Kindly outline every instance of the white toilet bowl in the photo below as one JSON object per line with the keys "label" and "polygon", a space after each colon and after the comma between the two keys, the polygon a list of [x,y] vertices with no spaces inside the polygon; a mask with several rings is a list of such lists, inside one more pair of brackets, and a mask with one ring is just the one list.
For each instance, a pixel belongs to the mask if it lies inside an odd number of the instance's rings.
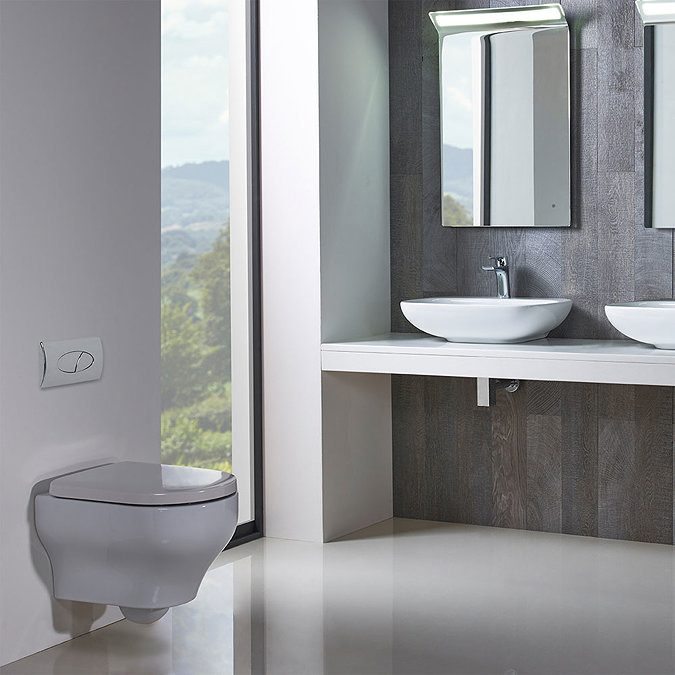
{"label": "white toilet bowl", "polygon": [[35,522],[38,535],[49,557],[52,567],[54,596],[58,599],[117,605],[128,619],[141,623],[149,623],[161,617],[170,607],[188,602],[195,597],[205,572],[232,537],[237,524],[238,498],[235,476],[220,471],[134,462],[120,462],[93,468],[56,478],[49,484],[49,491],[38,494],[35,499]]}

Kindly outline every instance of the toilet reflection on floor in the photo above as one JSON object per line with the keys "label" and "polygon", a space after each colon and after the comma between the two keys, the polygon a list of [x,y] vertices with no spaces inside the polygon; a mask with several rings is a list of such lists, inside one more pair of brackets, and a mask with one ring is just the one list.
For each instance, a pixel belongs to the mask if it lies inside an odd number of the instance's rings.
{"label": "toilet reflection on floor", "polygon": [[[173,608],[171,620],[173,635],[171,648],[173,675],[189,675],[217,673],[229,675],[234,673],[234,653],[233,608],[235,562],[213,568],[205,577],[197,597],[193,602]],[[243,566],[247,566],[247,561],[243,561]],[[242,563],[235,563],[239,567]]]}

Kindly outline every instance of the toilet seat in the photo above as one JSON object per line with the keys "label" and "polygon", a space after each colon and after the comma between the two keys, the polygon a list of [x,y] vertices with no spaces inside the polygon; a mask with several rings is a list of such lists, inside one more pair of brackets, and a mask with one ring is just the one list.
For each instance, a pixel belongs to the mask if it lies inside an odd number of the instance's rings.
{"label": "toilet seat", "polygon": [[50,483],[49,494],[55,497],[119,504],[156,506],[200,503],[220,499],[235,494],[237,489],[236,479],[233,475],[218,470],[128,461],[95,467],[57,478]]}

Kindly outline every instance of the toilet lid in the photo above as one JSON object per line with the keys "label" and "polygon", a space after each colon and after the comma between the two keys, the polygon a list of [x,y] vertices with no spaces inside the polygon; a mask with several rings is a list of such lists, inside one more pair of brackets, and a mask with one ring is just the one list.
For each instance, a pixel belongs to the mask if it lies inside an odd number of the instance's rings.
{"label": "toilet lid", "polygon": [[231,474],[215,470],[139,462],[125,461],[101,466],[57,478],[51,482],[49,492],[54,497],[133,505],[166,505],[205,502],[229,496],[237,492],[236,478]]}

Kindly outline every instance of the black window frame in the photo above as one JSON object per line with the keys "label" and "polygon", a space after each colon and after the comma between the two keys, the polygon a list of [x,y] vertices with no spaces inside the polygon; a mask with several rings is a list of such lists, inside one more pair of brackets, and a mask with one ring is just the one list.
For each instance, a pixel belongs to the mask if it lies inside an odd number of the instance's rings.
{"label": "black window frame", "polygon": [[254,516],[253,520],[238,525],[232,538],[224,550],[229,549],[259,538],[263,536],[263,432],[262,409],[262,344],[261,321],[260,190],[260,79],[259,56],[259,0],[247,0],[247,46],[251,96],[248,135],[248,147],[251,169],[249,189],[251,233],[251,272],[252,286],[251,290],[252,350],[252,417],[253,489],[254,495],[253,504]]}

